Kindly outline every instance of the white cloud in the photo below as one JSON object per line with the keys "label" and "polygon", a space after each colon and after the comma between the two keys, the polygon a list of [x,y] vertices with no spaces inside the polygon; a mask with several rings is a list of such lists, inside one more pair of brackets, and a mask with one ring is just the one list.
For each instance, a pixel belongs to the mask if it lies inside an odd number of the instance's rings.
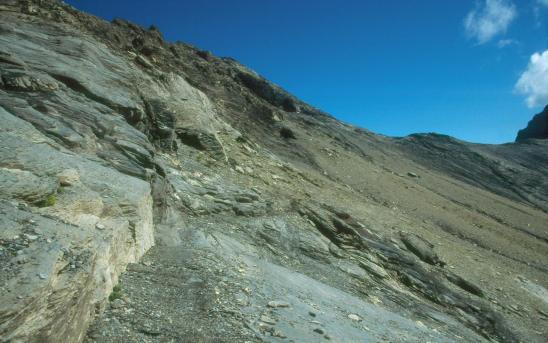
{"label": "white cloud", "polygon": [[498,34],[505,32],[510,24],[515,18],[517,15],[516,7],[510,0],[486,0],[481,4],[467,14],[464,21],[464,26],[466,34],[470,37],[475,39],[479,44],[483,44],[489,41]]}
{"label": "white cloud", "polygon": [[548,104],[548,50],[541,53],[535,53],[531,56],[529,64],[527,68],[520,77],[515,86],[516,91],[526,96],[526,102],[529,107],[542,106]]}
{"label": "white cloud", "polygon": [[548,0],[537,0],[539,4],[546,6],[548,6]]}
{"label": "white cloud", "polygon": [[497,42],[497,46],[500,48],[504,48],[510,46],[518,44],[519,43],[515,40],[511,39],[502,39]]}

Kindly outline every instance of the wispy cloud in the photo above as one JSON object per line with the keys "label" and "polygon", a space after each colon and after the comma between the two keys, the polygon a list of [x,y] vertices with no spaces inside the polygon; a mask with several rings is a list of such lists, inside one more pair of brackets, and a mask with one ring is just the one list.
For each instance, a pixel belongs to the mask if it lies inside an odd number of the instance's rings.
{"label": "wispy cloud", "polygon": [[526,96],[526,102],[527,106],[532,107],[548,104],[548,49],[541,53],[534,53],[531,57],[527,68],[520,77],[515,86],[517,92]]}
{"label": "wispy cloud", "polygon": [[514,45],[518,44],[518,41],[517,41],[513,39],[502,39],[497,42],[497,47],[502,48],[503,48]]}
{"label": "wispy cloud", "polygon": [[484,44],[499,34],[504,33],[517,15],[516,7],[510,0],[485,0],[468,13],[464,21],[464,26],[466,34],[470,37],[476,40],[478,44]]}
{"label": "wispy cloud", "polygon": [[548,0],[537,0],[538,3],[545,6],[548,6]]}

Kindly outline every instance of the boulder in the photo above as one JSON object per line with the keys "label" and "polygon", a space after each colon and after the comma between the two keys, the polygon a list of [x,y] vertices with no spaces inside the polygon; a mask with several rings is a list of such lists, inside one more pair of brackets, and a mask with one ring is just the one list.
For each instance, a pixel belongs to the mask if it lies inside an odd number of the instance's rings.
{"label": "boulder", "polygon": [[400,232],[401,239],[404,244],[409,250],[423,261],[433,265],[437,265],[441,266],[445,265],[445,264],[434,251],[434,246],[430,243],[424,239],[414,234],[402,232]]}
{"label": "boulder", "polygon": [[77,170],[75,169],[66,169],[57,175],[60,185],[66,187],[75,185],[78,181],[79,183],[79,174]]}
{"label": "boulder", "polygon": [[294,131],[287,127],[281,127],[279,133],[280,131],[280,137],[284,138],[285,139],[296,139],[296,137]]}
{"label": "boulder", "polygon": [[226,158],[222,144],[220,142],[215,135],[204,130],[199,129],[195,128],[177,128],[176,131],[177,136],[184,144],[200,150],[208,152],[211,156],[217,160],[222,160]]}
{"label": "boulder", "polygon": [[200,50],[196,52],[197,55],[203,59],[207,61],[211,61],[213,58],[213,54],[209,51]]}
{"label": "boulder", "polygon": [[0,197],[7,199],[13,198],[31,203],[39,203],[43,201],[49,196],[55,193],[57,188],[57,183],[54,178],[46,177],[41,177],[32,172],[15,168],[4,168],[0,168],[0,183],[3,187],[0,187]]}

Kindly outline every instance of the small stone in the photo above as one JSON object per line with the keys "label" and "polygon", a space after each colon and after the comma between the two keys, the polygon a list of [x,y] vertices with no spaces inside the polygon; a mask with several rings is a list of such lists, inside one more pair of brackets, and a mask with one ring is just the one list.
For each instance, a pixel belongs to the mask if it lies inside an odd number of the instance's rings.
{"label": "small stone", "polygon": [[276,320],[265,315],[261,315],[260,320],[262,322],[267,324],[274,325],[276,324]]}
{"label": "small stone", "polygon": [[287,336],[280,331],[276,330],[274,330],[272,334],[272,336],[282,338],[286,338]]}
{"label": "small stone", "polygon": [[25,238],[30,241],[34,241],[38,239],[39,237],[36,235],[34,235],[24,234]]}
{"label": "small stone", "polygon": [[354,314],[350,314],[349,313],[348,318],[354,321],[361,321],[361,319],[358,315]]}
{"label": "small stone", "polygon": [[425,329],[427,328],[425,324],[420,321],[416,321],[415,324],[416,322],[417,327],[422,328],[420,329]]}
{"label": "small stone", "polygon": [[286,302],[282,301],[269,301],[267,305],[268,307],[275,308],[286,308],[290,306],[290,304]]}
{"label": "small stone", "polygon": [[57,175],[59,182],[60,186],[67,187],[72,186],[78,182],[79,180],[79,174],[77,170],[75,169],[66,169]]}
{"label": "small stone", "polygon": [[246,173],[245,172],[244,169],[240,166],[236,166],[235,169],[236,171],[242,174]]}
{"label": "small stone", "polygon": [[414,178],[418,178],[420,176],[416,174],[417,173],[412,172],[408,172],[407,175]]}
{"label": "small stone", "polygon": [[152,69],[153,67],[153,65],[148,59],[141,55],[138,55],[135,59],[138,63],[147,68]]}
{"label": "small stone", "polygon": [[144,260],[143,265],[147,266],[151,266],[152,264],[152,262],[150,261],[145,261]]}
{"label": "small stone", "polygon": [[45,273],[39,273],[38,275],[40,279],[46,279],[48,275]]}
{"label": "small stone", "polygon": [[312,311],[309,311],[308,314],[313,317],[316,317],[316,313]]}
{"label": "small stone", "polygon": [[317,333],[322,335],[325,334],[324,330],[320,328],[315,328],[313,331]]}
{"label": "small stone", "polygon": [[97,223],[95,227],[96,227],[96,229],[100,230],[104,230],[106,228],[103,224]]}
{"label": "small stone", "polygon": [[28,262],[29,260],[29,258],[25,255],[19,255],[13,260],[18,264],[24,264]]}
{"label": "small stone", "polygon": [[200,278],[195,276],[191,276],[188,280],[187,283],[190,285],[198,285],[203,284],[204,280],[203,280]]}
{"label": "small stone", "polygon": [[27,4],[22,8],[22,12],[29,15],[36,15],[39,13],[39,9],[31,4]]}
{"label": "small stone", "polygon": [[115,299],[115,300],[111,302],[111,307],[115,309],[119,309],[125,306],[125,301],[121,299]]}

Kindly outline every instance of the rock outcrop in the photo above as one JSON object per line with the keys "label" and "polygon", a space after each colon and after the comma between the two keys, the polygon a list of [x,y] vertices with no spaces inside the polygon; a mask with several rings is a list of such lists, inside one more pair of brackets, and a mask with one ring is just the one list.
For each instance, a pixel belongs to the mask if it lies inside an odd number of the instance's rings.
{"label": "rock outcrop", "polygon": [[543,111],[534,116],[530,122],[528,123],[527,127],[519,131],[516,138],[516,142],[520,142],[524,141],[528,139],[548,139],[548,106],[546,106]]}
{"label": "rock outcrop", "polygon": [[548,313],[546,274],[548,205],[548,140],[532,140],[527,144],[475,145],[437,134],[423,134],[400,138],[385,137],[343,123],[305,103],[239,63],[182,43],[166,43],[157,27],[143,28],[119,18],[110,23],[55,0],[26,1],[6,0],[0,4],[0,342],[241,342],[395,341],[418,342],[545,342]]}

